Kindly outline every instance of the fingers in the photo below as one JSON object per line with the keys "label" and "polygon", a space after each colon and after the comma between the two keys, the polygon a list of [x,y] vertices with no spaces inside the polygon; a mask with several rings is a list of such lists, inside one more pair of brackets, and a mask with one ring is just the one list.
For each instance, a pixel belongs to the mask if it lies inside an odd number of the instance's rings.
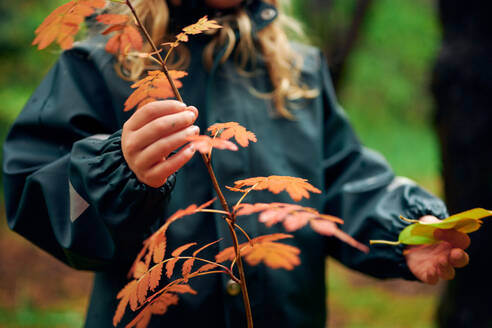
{"label": "fingers", "polygon": [[189,136],[199,134],[199,128],[196,126],[191,126],[167,137],[162,138],[159,140],[151,144],[139,153],[136,157],[135,162],[135,166],[144,169],[146,168],[149,169],[157,163],[168,157],[171,152],[189,142],[185,139]]}
{"label": "fingers", "polygon": [[461,268],[469,264],[469,257],[467,253],[461,249],[459,248],[455,248],[450,251],[449,257],[449,261],[452,266],[456,268]]}
{"label": "fingers", "polygon": [[135,141],[134,148],[137,151],[145,148],[164,137],[169,136],[192,125],[197,118],[194,112],[190,110],[186,110],[181,112],[160,117],[155,119],[133,133],[133,137]]}
{"label": "fingers", "polygon": [[453,267],[448,260],[447,256],[443,255],[438,258],[437,263],[437,270],[439,277],[445,280],[449,280],[453,279],[455,275],[455,271]]}
{"label": "fingers", "polygon": [[133,130],[137,130],[152,121],[159,117],[174,114],[185,110],[188,107],[183,103],[178,101],[172,100],[165,100],[163,101],[157,101],[149,103],[144,106],[136,111],[126,123],[128,129]]}
{"label": "fingers", "polygon": [[466,234],[455,230],[443,229],[437,229],[434,233],[434,237],[438,240],[446,241],[450,243],[453,247],[464,249],[465,249],[469,246],[471,241],[469,236]]}
{"label": "fingers", "polygon": [[169,158],[162,161],[154,166],[150,170],[146,171],[146,175],[144,178],[147,184],[155,188],[162,186],[170,175],[178,170],[192,158],[196,150],[192,145],[183,148],[177,153]]}

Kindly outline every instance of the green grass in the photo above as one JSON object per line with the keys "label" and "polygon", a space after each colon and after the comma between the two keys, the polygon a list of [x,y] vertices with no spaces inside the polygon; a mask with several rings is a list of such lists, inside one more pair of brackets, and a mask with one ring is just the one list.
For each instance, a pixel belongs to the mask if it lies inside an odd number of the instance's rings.
{"label": "green grass", "polygon": [[[385,283],[377,281],[373,279],[363,278],[343,267],[337,262],[329,260],[328,287],[329,311],[330,327],[357,328],[435,328],[433,317],[437,299],[429,293],[429,290],[422,291],[417,283],[405,282],[408,289],[412,289],[412,292],[406,291],[395,291]],[[356,280],[365,279],[361,282],[353,283],[354,276]]]}
{"label": "green grass", "polygon": [[78,312],[66,309],[58,309],[60,310],[52,309],[47,310],[45,309],[37,309],[27,305],[16,308],[14,311],[0,309],[0,327],[7,328],[21,327],[24,328],[65,328],[82,327],[84,320],[84,315]]}

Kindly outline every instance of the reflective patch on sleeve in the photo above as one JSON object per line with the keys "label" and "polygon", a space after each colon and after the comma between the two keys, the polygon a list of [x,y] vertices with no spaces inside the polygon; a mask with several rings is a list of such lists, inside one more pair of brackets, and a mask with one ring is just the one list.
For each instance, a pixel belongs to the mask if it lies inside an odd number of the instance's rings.
{"label": "reflective patch on sleeve", "polygon": [[96,134],[91,136],[88,138],[93,138],[99,140],[105,140],[109,138],[111,136],[108,134]]}
{"label": "reflective patch on sleeve", "polygon": [[387,190],[390,191],[392,191],[401,186],[406,185],[416,185],[416,183],[412,180],[408,178],[399,176],[398,176],[393,179],[393,181],[387,186]]}
{"label": "reflective patch on sleeve", "polygon": [[82,198],[77,192],[72,185],[70,181],[69,182],[69,187],[70,209],[70,220],[73,222],[80,217],[81,214],[89,207],[89,203]]}

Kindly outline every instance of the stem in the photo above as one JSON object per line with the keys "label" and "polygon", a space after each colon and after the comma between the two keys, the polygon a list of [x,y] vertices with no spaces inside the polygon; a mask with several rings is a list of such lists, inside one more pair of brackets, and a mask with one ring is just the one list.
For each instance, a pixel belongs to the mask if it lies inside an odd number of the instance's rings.
{"label": "stem", "polygon": [[225,211],[210,209],[201,209],[196,211],[197,212],[204,212],[211,213],[220,214],[224,215],[229,216],[229,213]]}
{"label": "stem", "polygon": [[401,215],[400,214],[399,218],[404,221],[406,222],[413,223],[418,223],[421,221],[417,220],[411,219],[406,218]]}
{"label": "stem", "polygon": [[250,302],[247,289],[245,276],[244,269],[240,252],[239,245],[236,233],[234,229],[235,219],[231,213],[228,205],[219,185],[211,164],[210,158],[209,158],[204,154],[201,155],[206,166],[212,182],[214,188],[218,196],[223,208],[228,214],[230,220],[227,221],[229,230],[231,235],[236,256],[236,260],[240,278],[240,283],[242,294],[247,320],[248,328],[253,328],[253,321]]}
{"label": "stem", "polygon": [[[236,233],[234,229],[235,218],[231,213],[228,205],[219,185],[213,170],[210,159],[206,155],[202,154],[202,157],[210,176],[214,188],[219,198],[223,208],[228,214],[231,220],[228,225],[234,245],[240,278],[240,282],[247,319],[248,328],[253,328],[253,322],[251,308],[248,295],[243,265],[238,245],[238,241]],[[140,29],[151,46],[156,53],[161,64],[164,73],[169,82],[178,101],[183,102],[182,98],[170,75],[165,63],[165,62],[148,32],[145,28],[130,1],[131,0],[125,0],[125,2],[131,11]],[[203,273],[204,274],[210,274],[212,271]],[[197,274],[198,276],[202,274]]]}
{"label": "stem", "polygon": [[240,283],[242,294],[247,320],[248,328],[253,328],[253,321],[250,302],[246,284],[244,269],[240,252],[238,242],[237,236],[231,223],[228,221],[228,227],[233,238],[233,243],[236,255],[236,260],[240,278]]}
{"label": "stem", "polygon": [[142,23],[139,17],[130,1],[129,0],[124,1],[131,11],[134,17],[137,22],[138,26],[143,33],[145,37],[157,55],[163,71],[171,86],[176,97],[178,101],[183,102],[183,100],[171,76],[170,75],[166,65],[160,53],[152,39],[150,35]]}
{"label": "stem", "polygon": [[383,244],[397,246],[395,245],[399,245],[402,243],[399,241],[393,241],[377,240],[370,240],[370,245],[377,244]]}

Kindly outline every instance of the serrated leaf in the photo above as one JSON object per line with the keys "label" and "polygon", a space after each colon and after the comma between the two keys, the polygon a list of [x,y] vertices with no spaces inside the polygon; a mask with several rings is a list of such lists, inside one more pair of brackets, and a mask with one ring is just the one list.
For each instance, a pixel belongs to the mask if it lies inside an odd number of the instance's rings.
{"label": "serrated leaf", "polygon": [[36,36],[32,44],[37,45],[40,50],[48,47],[51,43],[56,42],[63,49],[68,49],[72,47],[74,37],[80,29],[80,24],[97,9],[103,8],[106,4],[106,1],[102,0],[74,0],[62,5],[54,10],[42,23],[35,31]]}
{"label": "serrated leaf", "polygon": [[150,272],[149,285],[150,290],[153,291],[159,284],[162,274],[163,263],[159,263],[161,264],[157,264]]}
{"label": "serrated leaf", "polygon": [[208,154],[211,150],[213,148],[221,149],[225,149],[233,151],[237,151],[238,150],[237,146],[233,143],[229,141],[217,138],[211,138],[205,135],[194,135],[186,138],[186,140],[190,142],[200,153],[204,154]]}
{"label": "serrated leaf", "polygon": [[294,201],[299,201],[303,198],[310,198],[309,192],[317,193],[321,193],[321,191],[313,186],[305,179],[288,176],[271,176],[267,177],[256,177],[243,180],[235,181],[235,188],[241,188],[247,186],[254,186],[253,190],[267,190],[273,193],[277,194],[285,190]]}
{"label": "serrated leaf", "polygon": [[[125,102],[124,106],[124,111],[128,111],[136,106],[139,108],[148,103],[146,100],[150,98],[154,100],[157,98],[160,99],[164,99],[174,97],[174,93],[172,88],[164,73],[160,71],[149,71],[147,76],[131,86],[132,88],[136,89],[128,98]],[[173,80],[176,87],[181,88],[182,84],[179,79],[187,75],[187,72],[170,70],[169,74]]]}
{"label": "serrated leaf", "polygon": [[[296,266],[300,265],[301,262],[299,257],[300,251],[297,247],[281,243],[275,241],[288,238],[293,238],[293,235],[278,233],[276,234],[266,235],[254,238],[249,242],[244,243],[239,246],[240,251],[246,262],[251,265],[256,265],[262,262],[269,267],[274,269],[281,268],[288,270],[292,270]],[[233,246],[225,249],[216,255],[216,261],[220,263],[228,260],[231,261],[235,258],[235,254]]]}
{"label": "serrated leaf", "polygon": [[218,123],[214,124],[208,128],[212,135],[218,134],[218,137],[225,140],[228,140],[234,137],[236,141],[240,146],[245,147],[249,146],[249,141],[257,142],[257,138],[253,132],[246,130],[247,129],[236,122],[227,122],[225,123]]}
{"label": "serrated leaf", "polygon": [[193,34],[191,35],[203,33],[208,30],[222,28],[215,20],[208,20],[208,16],[203,16],[205,17],[200,18],[197,22],[191,25],[185,27],[181,30],[186,34]]}

